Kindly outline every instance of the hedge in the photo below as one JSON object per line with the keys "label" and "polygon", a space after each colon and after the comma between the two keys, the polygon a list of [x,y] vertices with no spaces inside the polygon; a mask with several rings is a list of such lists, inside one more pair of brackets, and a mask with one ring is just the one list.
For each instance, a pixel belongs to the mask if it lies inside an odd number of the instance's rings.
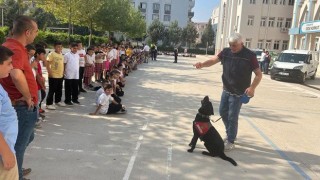
{"label": "hedge", "polygon": [[[204,55],[206,54],[206,50],[196,49],[189,49],[188,48],[187,53],[196,54],[200,54]],[[158,51],[160,51],[173,52],[174,48],[172,47],[164,47],[161,46],[157,47]],[[216,53],[212,50],[208,50],[207,53],[209,55],[213,55]],[[183,53],[184,51],[184,49],[183,48],[179,48],[178,51],[179,53]]]}
{"label": "hedge", "polygon": [[[63,45],[67,46],[69,42],[68,41],[68,34],[66,33],[60,33],[55,32],[55,33],[47,31],[39,31],[38,35],[34,41],[34,43],[43,42],[47,43],[50,46],[54,44],[54,42],[58,41],[62,42]],[[89,39],[89,35],[84,36],[80,35],[70,35],[70,40],[71,42],[80,41],[85,45],[88,45]],[[108,43],[108,38],[106,37],[102,37],[92,36],[91,44],[99,44]],[[7,35],[8,35],[9,29],[8,27],[1,27],[0,30],[0,42],[2,43],[4,42]]]}

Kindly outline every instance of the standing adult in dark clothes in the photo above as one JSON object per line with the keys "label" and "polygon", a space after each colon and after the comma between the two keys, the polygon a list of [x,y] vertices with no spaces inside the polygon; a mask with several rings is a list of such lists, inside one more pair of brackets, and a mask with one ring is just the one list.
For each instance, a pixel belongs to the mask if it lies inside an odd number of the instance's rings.
{"label": "standing adult in dark clothes", "polygon": [[[236,138],[238,129],[238,119],[242,103],[241,101],[241,97],[245,92],[247,96],[254,97],[255,90],[258,85],[261,81],[262,75],[255,53],[248,49],[249,48],[244,47],[242,37],[239,33],[235,33],[234,35],[230,36],[229,41],[230,48],[226,48],[217,55],[213,56],[211,59],[204,62],[203,63],[199,62],[193,65],[198,69],[211,66],[221,62],[223,67],[222,82],[223,80],[223,91],[220,104],[219,111],[221,117],[224,123],[226,130],[227,137],[225,143],[225,151],[231,150],[235,148],[234,142]],[[252,71],[255,73],[255,78],[251,84]]]}
{"label": "standing adult in dark clothes", "polygon": [[12,34],[12,38],[7,38],[3,46],[4,46],[12,50],[15,53],[12,57],[12,62],[13,68],[10,72],[10,76],[6,78],[0,79],[0,82],[4,89],[7,91],[13,106],[17,112],[18,120],[18,134],[16,143],[14,149],[15,147],[17,161],[19,174],[19,179],[22,180],[23,178],[23,172],[22,167],[24,158],[24,154],[28,144],[33,140],[34,136],[34,129],[37,118],[37,112],[38,110],[36,105],[38,102],[38,89],[36,81],[30,65],[28,55],[25,46],[33,42],[38,33],[38,27],[36,22],[32,18],[25,16],[18,16],[13,23]]}
{"label": "standing adult in dark clothes", "polygon": [[174,63],[177,63],[178,57],[178,48],[175,48],[174,51]]}

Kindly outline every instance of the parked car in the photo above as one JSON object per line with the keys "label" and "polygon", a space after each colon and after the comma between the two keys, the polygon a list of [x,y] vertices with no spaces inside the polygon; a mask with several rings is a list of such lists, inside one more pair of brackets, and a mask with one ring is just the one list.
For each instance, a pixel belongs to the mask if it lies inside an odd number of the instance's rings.
{"label": "parked car", "polygon": [[288,79],[295,80],[301,83],[304,83],[307,77],[308,78],[315,79],[316,74],[319,63],[319,52],[314,51],[302,50],[286,50],[281,52],[276,60],[273,64],[270,71],[271,75],[271,79]]}
{"label": "parked car", "polygon": [[252,51],[256,54],[258,62],[259,61],[261,61],[261,55],[263,51],[262,49],[251,49],[251,51]]}

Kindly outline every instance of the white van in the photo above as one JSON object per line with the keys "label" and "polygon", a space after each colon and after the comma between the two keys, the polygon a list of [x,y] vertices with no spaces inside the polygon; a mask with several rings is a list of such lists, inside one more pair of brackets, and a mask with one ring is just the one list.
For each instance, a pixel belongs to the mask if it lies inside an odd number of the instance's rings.
{"label": "white van", "polygon": [[304,50],[286,50],[281,52],[276,60],[273,64],[270,71],[271,75],[271,79],[290,79],[295,80],[301,83],[304,83],[306,78],[310,77],[311,79],[315,79],[316,74],[319,63],[319,52]]}

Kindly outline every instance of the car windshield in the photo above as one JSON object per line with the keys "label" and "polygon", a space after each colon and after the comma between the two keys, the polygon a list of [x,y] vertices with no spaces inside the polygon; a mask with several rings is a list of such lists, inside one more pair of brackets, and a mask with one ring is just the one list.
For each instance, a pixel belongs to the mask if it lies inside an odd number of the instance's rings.
{"label": "car windshield", "polygon": [[256,55],[257,56],[261,56],[262,52],[263,51],[258,50],[254,50],[254,52]]}
{"label": "car windshield", "polygon": [[305,62],[307,60],[308,56],[307,54],[301,54],[285,53],[281,53],[277,61],[282,62],[297,63]]}

